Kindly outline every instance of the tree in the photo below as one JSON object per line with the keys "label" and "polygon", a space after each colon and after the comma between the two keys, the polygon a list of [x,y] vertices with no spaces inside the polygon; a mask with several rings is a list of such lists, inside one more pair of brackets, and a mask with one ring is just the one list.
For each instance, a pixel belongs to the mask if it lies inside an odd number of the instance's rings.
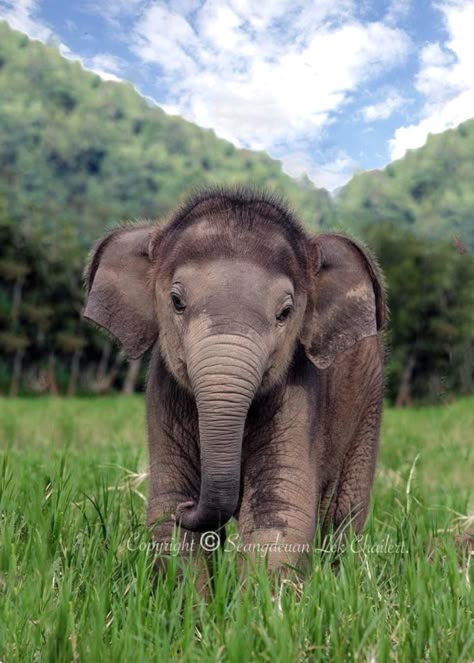
{"label": "tree", "polygon": [[474,224],[472,219],[474,206],[473,167],[474,141],[474,120],[470,119],[458,127],[429,137],[425,145],[419,149],[409,151],[404,158],[389,164],[385,169],[363,172],[354,176],[338,195],[336,201],[336,213],[342,225],[360,230],[367,224],[382,223],[387,220],[426,239],[449,242],[453,234],[459,237],[470,251],[474,251]]}
{"label": "tree", "polygon": [[[472,363],[468,369],[465,364],[465,353],[474,342],[474,258],[466,252],[460,253],[454,244],[438,243],[416,237],[392,223],[388,222],[365,227],[364,238],[377,255],[386,276],[390,311],[389,334],[389,395],[399,405],[409,405],[414,397],[433,400],[442,397],[447,393],[472,389]],[[469,380],[465,370],[471,370]]]}
{"label": "tree", "polygon": [[66,395],[71,397],[75,395],[79,376],[80,360],[86,342],[84,338],[72,332],[63,331],[58,334],[56,338],[56,343],[59,349],[66,354],[71,356],[71,361],[69,373],[69,378]]}

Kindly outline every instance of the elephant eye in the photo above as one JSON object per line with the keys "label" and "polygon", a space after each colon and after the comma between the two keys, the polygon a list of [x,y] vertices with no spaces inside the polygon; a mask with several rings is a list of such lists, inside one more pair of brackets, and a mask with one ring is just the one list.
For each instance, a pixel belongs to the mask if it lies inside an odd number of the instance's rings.
{"label": "elephant eye", "polygon": [[174,292],[171,293],[171,298],[172,304],[176,313],[181,314],[183,313],[186,308],[186,305],[183,299],[178,293]]}
{"label": "elephant eye", "polygon": [[293,306],[291,305],[285,305],[277,315],[276,318],[279,323],[282,323],[286,321],[290,316],[293,310]]}

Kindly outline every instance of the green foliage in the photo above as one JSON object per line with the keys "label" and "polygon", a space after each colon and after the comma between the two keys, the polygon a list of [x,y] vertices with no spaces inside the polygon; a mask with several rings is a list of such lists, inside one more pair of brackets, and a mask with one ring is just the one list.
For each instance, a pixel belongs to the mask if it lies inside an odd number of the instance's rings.
{"label": "green foliage", "polygon": [[[381,171],[358,174],[340,193],[334,203],[326,191],[316,189],[307,178],[295,181],[283,174],[280,164],[263,153],[239,150],[216,136],[147,103],[129,84],[108,83],[60,56],[56,49],[31,41],[0,23],[0,259],[0,393],[36,392],[103,392],[122,384],[131,369],[107,339],[79,319],[83,302],[82,271],[91,243],[123,219],[162,218],[193,188],[209,184],[252,184],[282,193],[310,229],[338,228],[364,236],[378,255],[387,275],[392,316],[388,392],[394,400],[409,375],[410,397],[436,400],[452,392],[472,392],[472,298],[473,286],[472,259],[464,246],[474,249],[474,121],[429,139],[427,145]],[[130,371],[128,388],[133,390],[135,372]],[[451,246],[433,243],[450,239],[460,254]],[[144,366],[138,382],[143,385]]]}
{"label": "green foliage", "polygon": [[389,346],[388,381],[388,395],[395,399],[401,385],[403,372],[408,380],[408,401],[413,397],[434,401],[454,392],[472,392],[474,387],[473,376],[474,338],[474,261],[471,255],[461,252],[452,244],[437,243],[417,237],[393,223],[387,222],[367,226],[362,235],[378,257],[383,266],[388,288],[388,296],[391,313],[388,335]]}
{"label": "green foliage", "polygon": [[0,107],[0,198],[4,198],[11,223],[21,223],[24,233],[47,247],[50,254],[64,257],[64,249],[70,248],[68,259],[81,262],[92,241],[123,219],[158,218],[169,213],[190,189],[209,184],[250,184],[274,189],[287,197],[305,222],[314,227],[328,222],[331,212],[331,201],[326,191],[317,189],[306,179],[298,183],[283,173],[280,164],[265,154],[236,149],[229,143],[179,118],[168,116],[159,108],[150,106],[130,85],[104,82],[75,63],[62,58],[56,49],[32,42],[0,23],[0,88],[2,92]]}
{"label": "green foliage", "polygon": [[339,558],[338,572],[331,566],[335,556],[314,551],[310,573],[298,579],[271,580],[260,567],[246,566],[239,577],[235,550],[224,553],[215,563],[215,593],[206,600],[198,594],[192,568],[180,556],[172,557],[168,575],[155,578],[143,497],[146,493],[143,399],[101,398],[97,399],[5,399],[0,402],[0,660],[5,661],[249,661],[472,661],[474,657],[473,617],[474,611],[472,548],[472,516],[467,517],[473,489],[472,397],[443,407],[386,412],[371,511],[363,538],[351,541]]}
{"label": "green foliage", "polygon": [[[168,116],[159,108],[150,105],[128,84],[104,83],[99,77],[83,70],[79,64],[63,59],[55,49],[27,39],[0,22],[0,208],[0,393],[16,393],[20,390],[39,392],[64,390],[74,366],[81,360],[79,390],[106,391],[123,379],[125,368],[122,356],[111,350],[110,342],[79,320],[83,300],[82,271],[91,244],[109,229],[125,219],[160,218],[170,212],[191,189],[211,184],[250,184],[272,189],[287,197],[304,221],[313,228],[329,223],[333,205],[326,191],[316,189],[306,178],[298,182],[283,174],[280,163],[261,153],[235,149],[231,144],[181,119]],[[70,381],[68,391],[77,389]]]}
{"label": "green foliage", "polygon": [[472,252],[474,244],[474,120],[469,120],[456,128],[437,135],[431,135],[423,148],[409,151],[404,158],[390,164],[383,171],[370,171],[357,174],[342,190],[337,199],[337,211],[340,222],[354,228],[361,228],[367,224],[390,221],[427,239],[447,240],[457,236]]}

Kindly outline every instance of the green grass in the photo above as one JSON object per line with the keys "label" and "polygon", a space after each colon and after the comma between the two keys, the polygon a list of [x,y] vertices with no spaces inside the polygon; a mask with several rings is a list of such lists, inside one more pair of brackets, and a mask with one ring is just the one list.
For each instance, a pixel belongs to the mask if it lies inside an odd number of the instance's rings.
{"label": "green grass", "polygon": [[117,399],[0,399],[0,661],[168,661],[315,661],[474,661],[474,575],[468,548],[459,544],[462,529],[473,528],[474,468],[474,399],[466,399],[441,407],[402,411],[386,410],[372,508],[362,542],[353,542],[340,557],[338,573],[333,570],[331,555],[313,554],[312,571],[300,583],[292,578],[276,584],[260,567],[247,569],[243,581],[236,571],[235,554],[225,553],[217,560],[215,593],[206,599],[196,593],[192,567],[173,557],[166,577],[154,577],[151,556],[145,549],[149,539],[145,526],[146,454],[143,402],[141,398]]}

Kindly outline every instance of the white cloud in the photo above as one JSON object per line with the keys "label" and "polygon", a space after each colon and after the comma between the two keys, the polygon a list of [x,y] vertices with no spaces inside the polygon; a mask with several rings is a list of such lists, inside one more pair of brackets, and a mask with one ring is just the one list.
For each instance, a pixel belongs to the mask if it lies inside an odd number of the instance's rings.
{"label": "white cloud", "polygon": [[30,38],[39,40],[46,43],[56,45],[63,57],[80,62],[85,69],[92,71],[105,80],[118,81],[123,80],[117,75],[122,69],[122,60],[110,54],[100,53],[90,58],[85,58],[75,53],[65,44],[61,42],[55,34],[38,16],[40,7],[38,0],[0,0],[0,19],[4,20],[14,29],[27,34]]}
{"label": "white cloud", "polygon": [[59,48],[62,56],[73,61],[79,61],[81,65],[85,70],[90,71],[96,74],[105,81],[120,82],[124,80],[118,74],[121,70],[123,65],[121,59],[106,53],[101,53],[89,58],[80,56],[72,51],[66,45],[61,44]]}
{"label": "white cloud", "polygon": [[122,67],[122,63],[121,59],[106,53],[101,53],[89,58],[80,56],[74,52],[66,45],[62,43],[59,46],[59,51],[64,58],[74,61],[78,61],[85,70],[90,71],[96,74],[105,81],[121,82],[123,79],[114,72],[120,73]]}
{"label": "white cloud", "polygon": [[412,4],[411,0],[391,0],[389,3],[388,10],[385,17],[385,22],[391,24],[398,24],[400,20],[405,19],[409,15],[412,8]]}
{"label": "white cloud", "polygon": [[313,141],[359,86],[383,71],[404,60],[410,43],[404,32],[380,22],[362,23],[354,18],[354,4],[350,1],[309,3],[303,0],[227,0],[222,2],[193,3],[189,12],[177,12],[174,2],[148,6],[133,28],[132,49],[143,62],[159,64],[170,91],[158,102],[201,126],[213,128],[217,134],[242,147],[274,151],[276,145],[302,139]]}
{"label": "white cloud", "polygon": [[326,162],[321,164],[316,164],[306,152],[293,152],[289,154],[282,159],[283,170],[292,177],[299,178],[306,175],[319,186],[332,191],[344,185],[352,176],[357,167],[356,162],[347,155],[344,151],[340,150],[333,158]]}
{"label": "white cloud", "polygon": [[50,28],[37,17],[39,8],[39,4],[37,0],[0,0],[0,19],[6,20],[12,28],[26,34],[30,37],[45,42],[49,42],[54,40],[54,34]]}
{"label": "white cloud", "polygon": [[139,11],[146,5],[146,0],[89,0],[84,3],[86,9],[90,10],[94,13],[98,14],[107,20],[114,22],[118,19],[129,16],[136,16],[138,11]]}
{"label": "white cloud", "polygon": [[[213,128],[218,135],[241,147],[266,150],[282,160],[286,171],[296,175],[306,172],[315,183],[333,189],[349,178],[354,167],[353,161],[343,151],[325,158],[315,157],[312,147],[358,90],[406,59],[410,49],[410,39],[395,25],[410,10],[410,0],[391,0],[383,20],[368,22],[358,18],[359,4],[354,0],[319,0],[313,3],[303,0],[164,0],[153,4],[145,0],[86,0],[86,6],[115,26],[117,39],[123,39],[143,63],[158,65],[160,72],[160,106],[202,126]],[[79,56],[62,43],[41,19],[38,0],[0,0],[0,14],[14,27],[37,39],[57,44],[65,57],[80,61],[83,67],[93,71],[106,80],[120,81],[126,64],[111,54],[99,53],[91,57]],[[366,107],[362,114],[368,119],[382,119],[400,107],[404,100],[394,94],[382,102]],[[439,64],[433,50],[431,57],[433,67]]]}
{"label": "white cloud", "polygon": [[79,59],[84,68],[92,71],[98,75],[104,80],[119,82],[119,81],[124,80],[119,76],[123,69],[124,63],[120,58],[108,53],[100,53],[90,58],[77,58],[79,57],[73,54],[73,59]]}
{"label": "white cloud", "polygon": [[401,158],[407,150],[420,147],[424,144],[429,133],[437,133],[456,126],[463,121],[474,116],[474,1],[451,0],[437,6],[443,17],[448,36],[447,40],[442,44],[437,42],[426,45],[420,53],[420,66],[414,86],[425,99],[421,118],[419,122],[397,129],[393,138],[390,142],[390,152],[393,159]]}
{"label": "white cloud", "polygon": [[91,64],[96,67],[118,74],[122,71],[124,63],[119,57],[112,55],[108,53],[98,53],[90,59]]}
{"label": "white cloud", "polygon": [[182,73],[188,76],[194,75],[198,72],[197,61],[191,54],[198,50],[200,45],[193,29],[184,16],[162,5],[152,5],[137,23],[134,30],[134,51],[143,61],[148,62],[159,63],[166,74],[177,73]]}
{"label": "white cloud", "polygon": [[387,98],[375,104],[369,105],[362,108],[362,115],[367,122],[386,119],[390,117],[395,112],[408,103],[406,99],[396,92],[392,92]]}

